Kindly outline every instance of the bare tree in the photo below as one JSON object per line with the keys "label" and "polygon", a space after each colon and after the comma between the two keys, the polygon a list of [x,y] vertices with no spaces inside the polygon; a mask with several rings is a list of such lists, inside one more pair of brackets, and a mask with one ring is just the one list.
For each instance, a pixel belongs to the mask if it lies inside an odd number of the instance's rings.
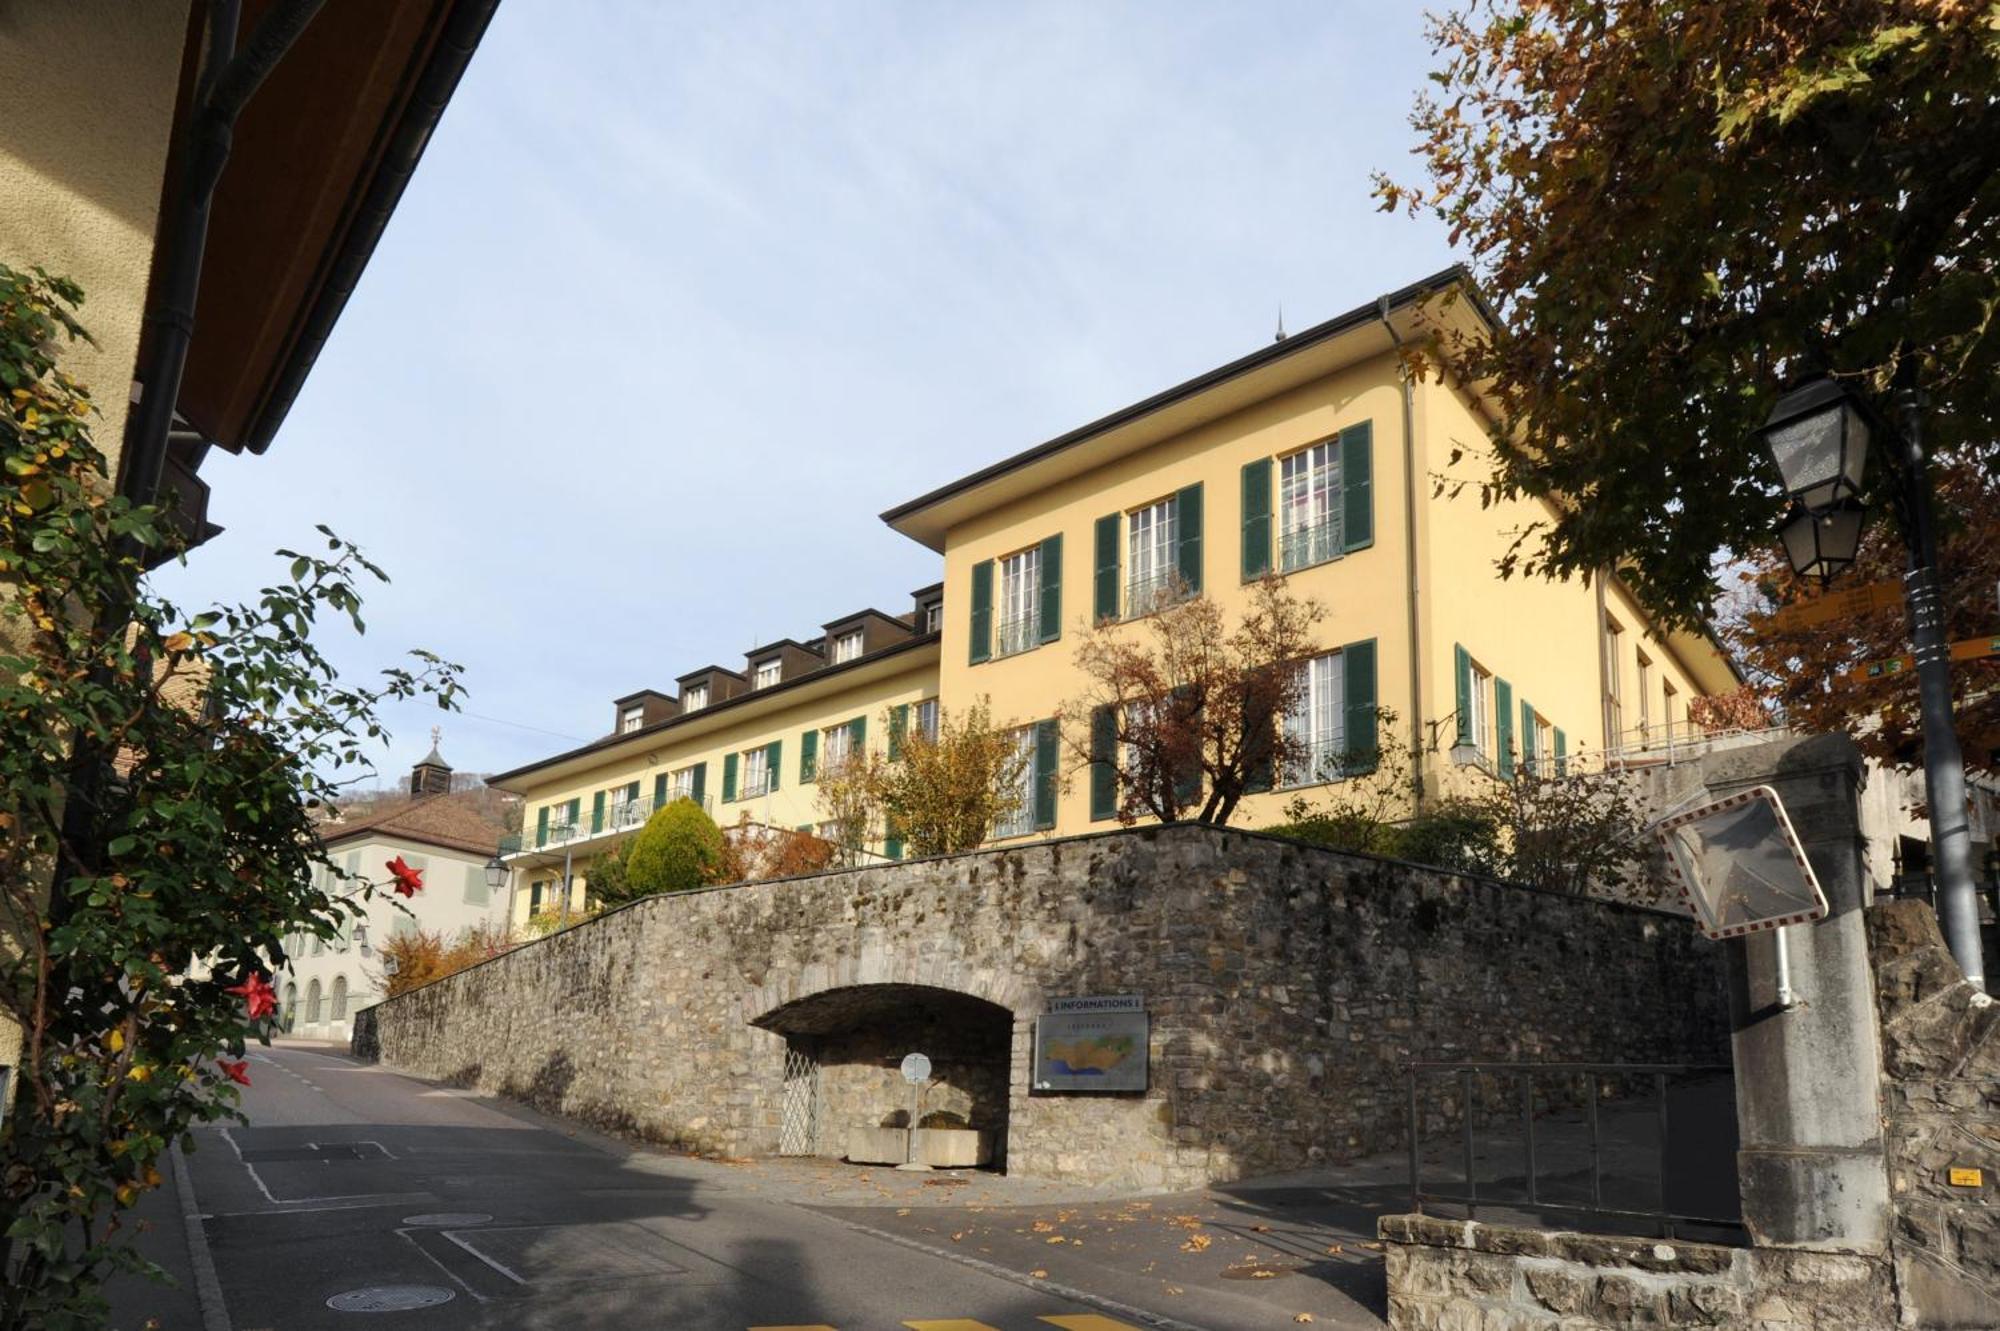
{"label": "bare tree", "polygon": [[1147,814],[1164,822],[1227,823],[1244,795],[1272,786],[1274,775],[1310,757],[1307,742],[1288,732],[1283,719],[1298,707],[1307,685],[1300,665],[1318,650],[1314,629],[1325,613],[1319,605],[1291,596],[1280,579],[1267,576],[1254,585],[1236,628],[1230,630],[1220,607],[1204,594],[1175,595],[1137,625],[1107,619],[1087,630],[1076,651],[1076,662],[1090,682],[1085,692],[1064,706],[1064,713],[1084,721],[1061,728],[1073,768],[1089,768],[1094,782],[1114,781],[1117,817],[1128,824]]}

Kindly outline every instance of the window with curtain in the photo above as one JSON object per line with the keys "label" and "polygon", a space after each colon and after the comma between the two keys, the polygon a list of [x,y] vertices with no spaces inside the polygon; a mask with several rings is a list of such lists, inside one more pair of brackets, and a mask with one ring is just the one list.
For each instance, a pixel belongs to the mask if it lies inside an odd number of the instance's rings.
{"label": "window with curtain", "polygon": [[708,701],[708,686],[704,684],[687,686],[682,692],[682,709],[683,713],[696,711],[706,706]]}
{"label": "window with curtain", "polygon": [[1345,754],[1345,689],[1344,660],[1340,653],[1326,653],[1303,664],[1305,687],[1295,707],[1284,719],[1285,735],[1298,746],[1283,775],[1283,785],[1298,786],[1333,780],[1340,776]]}
{"label": "window with curtain", "polygon": [[1280,459],[1279,531],[1280,571],[1289,571],[1330,560],[1340,553],[1342,504],[1339,441],[1331,439]]}
{"label": "window with curtain", "polygon": [[929,698],[914,705],[912,723],[914,733],[918,734],[930,741],[935,741],[938,734],[940,712],[938,698]]}
{"label": "window with curtain", "polygon": [[1021,756],[1020,772],[1015,784],[1016,807],[996,823],[994,834],[996,839],[1031,834],[1035,829],[1034,795],[1036,788],[1036,758],[1033,727],[1022,727],[1013,731],[1011,736],[1017,754]]}
{"label": "window with curtain", "polygon": [[832,662],[837,664],[857,659],[862,653],[864,639],[862,630],[857,629],[842,634],[835,638],[832,645]]}
{"label": "window with curtain", "polygon": [[836,769],[852,755],[853,730],[849,724],[843,724],[821,730],[819,761],[819,769],[823,772],[830,772]]}
{"label": "window with curtain", "polygon": [[998,560],[999,590],[994,654],[1003,656],[1027,650],[1038,642],[1040,598],[1040,547],[1036,546]]}
{"label": "window with curtain", "polygon": [[753,689],[763,689],[779,683],[782,677],[782,660],[775,659],[759,663],[754,667]]}
{"label": "window with curtain", "polygon": [[1178,505],[1175,498],[1170,498],[1129,513],[1127,524],[1127,576],[1124,614],[1129,617],[1147,614],[1173,595],[1177,584]]}
{"label": "window with curtain", "polygon": [[345,976],[336,976],[331,987],[330,1020],[341,1021],[346,1019],[348,1000],[348,983]]}
{"label": "window with curtain", "polygon": [[749,799],[767,794],[770,787],[770,773],[768,767],[768,753],[765,747],[761,746],[742,752],[742,773],[737,794],[739,799]]}

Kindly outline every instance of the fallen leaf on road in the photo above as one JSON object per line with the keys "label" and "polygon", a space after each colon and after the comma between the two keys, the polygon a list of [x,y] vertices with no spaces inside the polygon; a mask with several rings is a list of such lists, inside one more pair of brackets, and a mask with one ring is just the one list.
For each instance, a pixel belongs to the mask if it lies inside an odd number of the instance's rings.
{"label": "fallen leaf on road", "polygon": [[1182,1251],[1193,1252],[1203,1251],[1210,1247],[1212,1240],[1206,1234],[1194,1234],[1180,1246]]}
{"label": "fallen leaf on road", "polygon": [[901,1208],[896,1211],[897,1216],[908,1216],[911,1212],[910,1208]]}
{"label": "fallen leaf on road", "polygon": [[1047,1269],[1037,1269],[1030,1271],[1030,1275],[1035,1278],[1046,1278],[1048,1274]]}
{"label": "fallen leaf on road", "polygon": [[953,1233],[950,1237],[953,1242],[960,1242],[965,1236],[965,1232],[962,1231]]}
{"label": "fallen leaf on road", "polygon": [[1056,1225],[1052,1222],[1044,1220],[1035,1220],[1032,1225],[1033,1231],[1037,1233],[1048,1233],[1054,1231]]}
{"label": "fallen leaf on road", "polygon": [[1182,1288],[1174,1285],[1166,1285],[1164,1292],[1170,1295],[1179,1295],[1183,1293]]}
{"label": "fallen leaf on road", "polygon": [[1331,1244],[1326,1249],[1327,1254],[1332,1255],[1342,1254],[1343,1250],[1342,1244]]}
{"label": "fallen leaf on road", "polygon": [[1267,1224],[1259,1224],[1250,1226],[1252,1231],[1262,1233],[1270,1231],[1271,1227]]}
{"label": "fallen leaf on road", "polygon": [[1359,1246],[1364,1249],[1372,1251],[1383,1251],[1383,1245],[1379,1242],[1363,1242]]}
{"label": "fallen leaf on road", "polygon": [[1296,1323],[1310,1323],[1314,1322],[1314,1316],[1308,1312],[1300,1312],[1294,1316],[1293,1321]]}
{"label": "fallen leaf on road", "polygon": [[1063,1244],[1068,1241],[1061,1235],[1052,1235],[1045,1240],[1046,1244],[1057,1245]]}

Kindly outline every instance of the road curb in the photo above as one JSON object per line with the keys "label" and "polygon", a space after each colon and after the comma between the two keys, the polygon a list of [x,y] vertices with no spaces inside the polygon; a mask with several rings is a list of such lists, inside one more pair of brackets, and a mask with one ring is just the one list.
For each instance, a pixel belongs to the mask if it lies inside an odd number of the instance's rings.
{"label": "road curb", "polygon": [[1009,1282],[1102,1310],[1107,1313],[1136,1320],[1161,1331],[1211,1331],[1202,1327],[1044,1278],[1024,1274],[998,1264],[827,1214],[803,1203],[790,1202],[786,1204],[830,1220],[849,1230],[932,1256],[942,1258]]}
{"label": "road curb", "polygon": [[175,1142],[169,1149],[176,1189],[180,1197],[186,1242],[194,1277],[195,1292],[202,1311],[203,1331],[233,1331],[219,1279],[203,1226],[203,1217],[197,1206],[191,1176],[179,1143]]}

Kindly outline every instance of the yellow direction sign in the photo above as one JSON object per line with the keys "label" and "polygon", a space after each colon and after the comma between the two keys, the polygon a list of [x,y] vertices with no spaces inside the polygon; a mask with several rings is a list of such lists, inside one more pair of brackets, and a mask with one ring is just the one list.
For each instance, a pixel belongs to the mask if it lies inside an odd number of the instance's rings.
{"label": "yellow direction sign", "polygon": [[[1852,682],[1862,683],[1914,671],[1914,657],[1909,655],[1870,663],[1847,672],[1841,677]],[[1949,644],[1949,658],[1953,661],[1961,661],[2000,657],[2000,635],[1990,637],[1966,640]]]}
{"label": "yellow direction sign", "polygon": [[1788,605],[1772,615],[1771,622],[1778,627],[1787,629],[1802,628],[1892,607],[1903,603],[1905,593],[1901,580],[1889,579],[1822,595]]}

